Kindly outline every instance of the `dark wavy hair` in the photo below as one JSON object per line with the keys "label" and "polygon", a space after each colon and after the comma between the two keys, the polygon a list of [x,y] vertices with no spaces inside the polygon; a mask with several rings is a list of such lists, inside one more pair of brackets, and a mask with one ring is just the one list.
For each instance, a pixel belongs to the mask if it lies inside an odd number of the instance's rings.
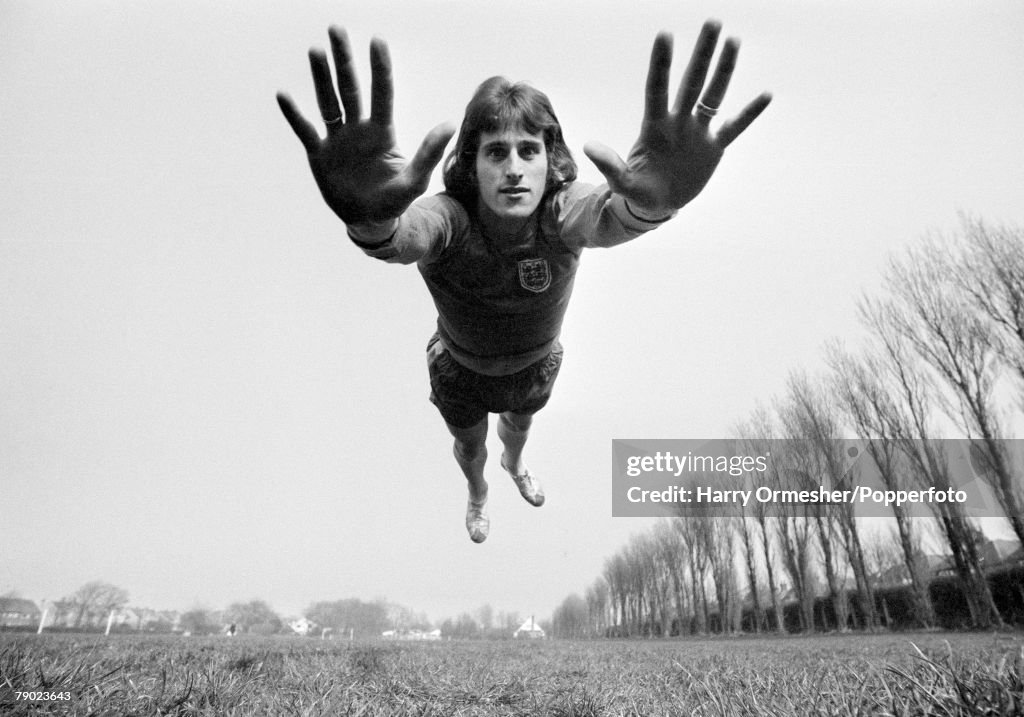
{"label": "dark wavy hair", "polygon": [[548,97],[541,91],[524,82],[513,83],[504,77],[496,76],[484,81],[475,92],[467,107],[455,147],[444,162],[443,177],[446,191],[470,210],[477,206],[478,188],[475,165],[482,132],[498,132],[508,128],[519,128],[531,134],[543,134],[548,166],[545,199],[565,184],[576,179],[577,166],[564,140],[561,128]]}

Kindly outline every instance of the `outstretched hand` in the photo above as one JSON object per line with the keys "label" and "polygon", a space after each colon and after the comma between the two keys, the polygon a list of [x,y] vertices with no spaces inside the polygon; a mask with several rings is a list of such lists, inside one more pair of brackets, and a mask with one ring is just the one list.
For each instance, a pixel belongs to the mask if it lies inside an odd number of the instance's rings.
{"label": "outstretched hand", "polygon": [[716,132],[711,130],[710,122],[723,100],[735,66],[739,46],[736,40],[729,38],[725,42],[713,75],[706,89],[704,85],[721,29],[718,23],[708,20],[703,26],[684,74],[672,110],[668,110],[668,83],[672,52],[672,37],[664,33],[658,35],[653,46],[647,80],[645,110],[639,137],[624,162],[611,148],[594,142],[586,144],[583,150],[605,177],[612,191],[625,197],[633,207],[649,216],[664,216],[680,208],[699,194],[714,173],[726,147],[740,135],[770,103],[771,94],[763,93],[751,102],[734,118],[721,124]]}
{"label": "outstretched hand", "polygon": [[305,148],[312,172],[326,203],[347,224],[382,221],[399,216],[428,186],[431,174],[455,130],[449,123],[438,125],[426,136],[412,160],[407,162],[397,148],[392,118],[393,88],[390,57],[385,42],[375,38],[370,47],[372,83],[370,118],[363,120],[358,83],[353,66],[348,38],[344,30],[331,26],[329,34],[337,76],[337,95],[332,84],[330,67],[325,53],[319,49],[310,50],[309,56],[319,109],[326,126],[326,137],[322,139],[315,127],[301,113],[287,94],[278,93],[277,100],[286,119]]}

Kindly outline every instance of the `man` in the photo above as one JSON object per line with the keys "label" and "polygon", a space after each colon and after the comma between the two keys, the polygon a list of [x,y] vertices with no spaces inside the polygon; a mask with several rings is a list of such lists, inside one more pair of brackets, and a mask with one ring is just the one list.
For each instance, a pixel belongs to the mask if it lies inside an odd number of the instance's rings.
{"label": "man", "polygon": [[466,527],[473,542],[482,542],[489,534],[484,473],[489,413],[499,413],[497,431],[504,448],[500,462],[528,502],[538,507],[545,501],[541,486],[522,458],[533,415],[547,403],[562,360],[558,338],[581,251],[588,247],[608,247],[628,241],[670,219],[705,187],[725,149],[767,107],[771,96],[764,93],[713,132],[709,125],[724,97],[737,59],[738,42],[727,39],[707,88],[705,82],[720,32],[718,23],[707,21],[701,30],[672,109],[668,109],[668,80],[672,51],[671,35],[659,34],[654,43],[647,80],[645,111],[639,138],[624,161],[610,148],[591,142],[583,149],[608,181],[597,188],[576,181],[576,167],[548,98],[533,87],[496,77],[483,82],[468,105],[456,145],[444,165],[445,193],[418,201],[455,130],[442,123],[429,133],[410,162],[406,162],[394,144],[390,58],[384,41],[373,40],[370,50],[372,78],[370,118],[363,119],[348,39],[341,28],[328,30],[337,74],[337,96],[325,52],[310,50],[311,69],[326,136],[322,139],[286,94],[277,94],[281,111],[302,143],[323,198],[347,226],[350,239],[371,257],[397,263],[416,263],[438,309],[438,327],[427,348],[431,395],[454,439],[454,455],[468,483]]}

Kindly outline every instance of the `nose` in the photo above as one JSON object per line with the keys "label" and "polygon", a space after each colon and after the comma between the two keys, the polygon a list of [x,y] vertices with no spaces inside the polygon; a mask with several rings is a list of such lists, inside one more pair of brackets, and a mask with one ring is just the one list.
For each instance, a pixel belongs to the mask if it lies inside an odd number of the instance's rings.
{"label": "nose", "polygon": [[505,172],[505,173],[508,178],[521,178],[523,175],[522,161],[517,152],[511,152],[508,157]]}

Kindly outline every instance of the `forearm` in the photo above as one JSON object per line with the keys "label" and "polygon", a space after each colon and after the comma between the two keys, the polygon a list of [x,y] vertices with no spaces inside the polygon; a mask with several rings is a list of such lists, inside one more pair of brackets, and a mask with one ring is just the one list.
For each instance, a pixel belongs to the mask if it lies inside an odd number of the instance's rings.
{"label": "forearm", "polygon": [[394,242],[400,223],[400,217],[382,222],[370,222],[346,225],[347,233],[351,241],[367,255],[385,261],[389,261],[397,257],[400,253],[395,246]]}
{"label": "forearm", "polygon": [[625,209],[632,218],[644,224],[648,224],[659,225],[674,217],[678,212],[678,210],[653,210],[645,208],[631,202],[623,197],[622,198]]}
{"label": "forearm", "polygon": [[675,212],[655,216],[644,209],[634,206],[623,197],[613,192],[605,185],[594,187],[578,183],[565,192],[559,214],[560,233],[568,245],[579,247],[611,247],[627,242],[659,226],[675,216]]}
{"label": "forearm", "polygon": [[368,256],[391,263],[411,264],[425,259],[430,260],[439,253],[455,229],[452,207],[454,201],[438,196],[421,199],[396,218],[379,222],[363,222],[346,225],[348,234],[352,242]]}

